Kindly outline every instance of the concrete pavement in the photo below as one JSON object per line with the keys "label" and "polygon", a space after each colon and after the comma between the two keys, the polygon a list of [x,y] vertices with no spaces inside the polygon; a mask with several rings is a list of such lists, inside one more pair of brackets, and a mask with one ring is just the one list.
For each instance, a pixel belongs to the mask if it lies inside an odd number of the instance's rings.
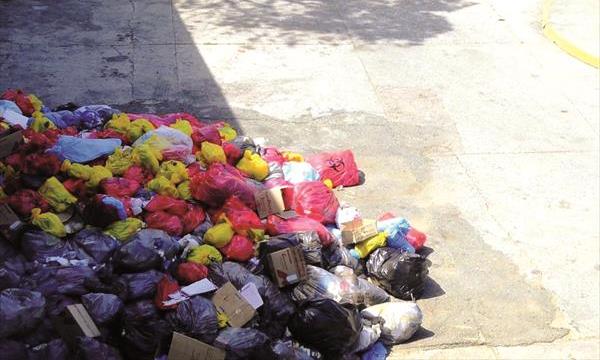
{"label": "concrete pavement", "polygon": [[443,0],[225,1],[212,0],[92,1],[81,2],[68,0],[57,5],[48,1],[7,1],[0,3],[1,12],[12,14],[0,24],[0,87],[24,87],[53,105],[71,101],[82,103],[104,102],[133,110],[156,111],[187,110],[205,118],[228,118],[247,135],[266,137],[271,143],[306,152],[352,147],[367,178],[364,186],[342,190],[339,197],[360,207],[367,216],[390,210],[405,216],[430,236],[431,282],[420,304],[425,313],[424,329],[413,342],[395,347],[392,358],[598,358],[600,261],[599,256],[599,72],[565,54],[542,35],[540,1]]}

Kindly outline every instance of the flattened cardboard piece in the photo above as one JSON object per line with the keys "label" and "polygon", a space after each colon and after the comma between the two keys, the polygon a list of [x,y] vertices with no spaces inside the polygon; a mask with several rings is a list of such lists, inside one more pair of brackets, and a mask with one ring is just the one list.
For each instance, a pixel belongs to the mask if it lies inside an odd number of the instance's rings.
{"label": "flattened cardboard piece", "polygon": [[224,360],[226,354],[224,350],[212,346],[204,343],[198,340],[176,332],[174,331],[168,355],[168,360]]}
{"label": "flattened cardboard piece", "polygon": [[22,131],[17,131],[8,135],[7,135],[0,138],[0,158],[4,158],[12,153],[14,148],[18,142],[22,139]]}
{"label": "flattened cardboard piece", "polygon": [[270,271],[273,279],[279,287],[284,287],[304,280],[307,276],[306,265],[301,246],[299,244],[298,246],[286,248],[269,254],[267,258]]}
{"label": "flattened cardboard piece", "polygon": [[212,301],[217,309],[218,310],[226,314],[228,318],[228,323],[233,327],[241,327],[253,318],[255,314],[255,309],[242,296],[234,286],[229,282],[228,282],[216,291],[212,298]]}
{"label": "flattened cardboard piece", "polygon": [[293,196],[293,188],[287,187],[276,187],[256,193],[255,198],[258,214],[260,218],[265,218],[270,215],[281,213],[291,209],[291,200]]}
{"label": "flattened cardboard piece", "polygon": [[71,305],[68,305],[62,315],[54,319],[54,325],[57,331],[66,343],[74,345],[75,338],[79,336],[93,337],[97,337],[101,335],[99,330],[85,308],[82,304],[75,304]]}
{"label": "flattened cardboard piece", "polygon": [[377,226],[377,222],[375,220],[365,219],[360,220],[355,220],[351,222],[342,224],[341,234],[342,232],[342,243],[346,245],[347,244],[352,244],[361,242],[366,240],[378,234]]}

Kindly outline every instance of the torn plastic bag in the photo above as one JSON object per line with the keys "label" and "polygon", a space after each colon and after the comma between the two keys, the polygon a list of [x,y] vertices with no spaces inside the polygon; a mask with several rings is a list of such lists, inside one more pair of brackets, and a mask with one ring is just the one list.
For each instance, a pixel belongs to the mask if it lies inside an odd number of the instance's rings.
{"label": "torn plastic bag", "polygon": [[37,345],[28,349],[28,360],[61,360],[68,359],[70,354],[66,343],[61,339],[54,339],[49,342]]}
{"label": "torn plastic bag", "polygon": [[401,250],[384,247],[378,249],[370,255],[366,265],[368,275],[379,285],[384,288],[387,292],[396,297],[405,300],[418,299],[423,293],[428,273],[429,262],[423,257],[419,255],[406,253]]}
{"label": "torn plastic bag", "polygon": [[232,328],[228,327],[221,331],[215,340],[213,345],[219,348],[226,350],[227,354],[226,359],[254,359],[258,360],[275,358],[275,355],[271,348],[271,339],[265,334],[258,330],[250,328]]}
{"label": "torn plastic bag", "polygon": [[76,348],[78,359],[87,360],[121,360],[122,357],[118,349],[105,343],[99,341],[94,338],[86,337],[77,337],[77,343]]}
{"label": "torn plastic bag", "polygon": [[21,216],[26,217],[30,215],[32,209],[36,208],[40,208],[43,213],[49,211],[50,207],[47,201],[37,192],[33,190],[29,189],[22,189],[7,197],[6,202],[11,208],[16,213]]}
{"label": "torn plastic bag", "polygon": [[[225,262],[220,266],[214,264],[210,266],[209,278],[218,285],[222,285],[224,281],[230,281],[238,290],[248,283],[253,283],[256,287],[264,303],[264,305],[258,309],[260,319],[258,328],[270,337],[279,338],[283,335],[289,318],[295,310],[294,306],[289,297],[283,293],[265,276],[255,275],[239,264],[234,262]],[[214,276],[222,278],[220,280],[212,277]]]}
{"label": "torn plastic bag", "polygon": [[134,235],[128,242],[124,244],[117,250],[113,256],[113,263],[115,267],[123,271],[130,271],[137,272],[162,267],[163,263],[163,259],[168,260],[174,259],[179,250],[179,244],[172,237],[162,230],[148,229],[143,229]]}
{"label": "torn plastic bag", "polygon": [[56,144],[48,150],[51,153],[58,155],[61,160],[67,159],[73,162],[81,163],[85,163],[113,153],[115,149],[121,146],[121,140],[117,139],[91,139],[60,135]]}
{"label": "torn plastic bag", "polygon": [[105,324],[111,322],[122,311],[124,306],[122,300],[114,294],[96,293],[87,293],[89,294],[82,295],[81,298],[83,304],[96,324]]}
{"label": "torn plastic bag", "polygon": [[322,247],[329,247],[333,242],[333,237],[325,227],[319,221],[303,216],[299,216],[285,220],[276,215],[272,215],[267,218],[266,230],[269,235],[277,235],[291,233],[314,231],[317,233],[321,241]]}
{"label": "torn plastic bag", "polygon": [[292,184],[298,184],[307,181],[318,181],[320,178],[319,174],[309,163],[305,162],[297,162],[293,161],[283,163],[282,168],[284,179],[288,182]]}
{"label": "torn plastic bag", "polygon": [[321,180],[330,179],[332,182],[334,187],[343,186],[354,186],[360,184],[360,177],[358,168],[351,150],[345,150],[343,151],[328,153],[324,152],[313,156],[308,159],[308,162],[319,172]]}
{"label": "torn plastic bag", "polygon": [[121,276],[127,284],[127,298],[129,301],[144,298],[152,298],[156,290],[156,287],[163,275],[163,274],[155,270],[149,270],[149,271],[137,273],[128,273]]}
{"label": "torn plastic bag", "polygon": [[361,360],[386,360],[389,352],[385,345],[381,341],[377,341],[372,347],[367,350],[362,354],[361,355]]}
{"label": "torn plastic bag", "polygon": [[182,284],[187,285],[195,282],[205,278],[208,276],[208,268],[204,265],[192,262],[186,262],[180,263],[177,267],[176,274],[177,278]]}
{"label": "torn plastic bag", "polygon": [[127,212],[125,206],[119,199],[106,195],[98,194],[91,199],[86,205],[82,215],[85,221],[90,225],[104,228],[117,221],[123,220],[127,219]]}
{"label": "torn plastic bag", "polygon": [[0,338],[11,336],[19,334],[24,334],[34,329],[44,316],[46,303],[44,298],[41,293],[22,289],[11,288],[0,291]]}
{"label": "torn plastic bag", "polygon": [[325,224],[331,224],[335,223],[336,215],[339,205],[339,203],[334,193],[326,185],[319,181],[301,182],[294,186],[294,210],[299,214],[303,214]]}
{"label": "torn plastic bag", "polygon": [[237,169],[227,164],[214,163],[210,165],[207,171],[195,175],[191,180],[190,189],[194,198],[212,207],[220,207],[230,196],[235,195],[246,205],[252,209],[255,209],[255,202],[254,195],[257,189],[243,178]]}
{"label": "torn plastic bag", "polygon": [[345,307],[330,299],[317,299],[312,301],[307,301],[301,304],[297,312],[292,316],[288,325],[293,337],[305,345],[316,349],[327,357],[330,356],[335,357],[347,352],[359,337],[362,329],[361,319],[357,310],[352,306],[348,305]]}
{"label": "torn plastic bag", "polygon": [[156,289],[156,293],[154,299],[154,303],[156,307],[162,310],[176,308],[178,304],[168,305],[164,305],[163,302],[171,299],[169,297],[170,294],[178,292],[180,289],[178,282],[165,273],[158,283]]}
{"label": "torn plastic bag", "polygon": [[153,359],[158,344],[169,336],[172,331],[167,321],[163,319],[160,312],[154,305],[152,300],[142,300],[133,303],[127,304],[124,309],[122,325],[123,323],[122,341],[119,348],[127,359]]}
{"label": "torn plastic bag", "polygon": [[201,296],[196,296],[178,304],[176,311],[167,314],[167,318],[172,327],[173,331],[176,331],[200,340],[206,343],[212,343],[217,336],[218,331],[217,312],[213,303],[209,300]]}
{"label": "torn plastic bag", "polygon": [[358,285],[358,281],[354,275],[343,277],[338,276],[323,269],[311,265],[307,265],[307,278],[299,283],[292,291],[291,296],[293,300],[297,303],[308,300],[314,300],[320,298],[328,298],[342,304],[346,303],[358,305],[363,303],[363,295]]}
{"label": "torn plastic bag", "polygon": [[136,181],[124,178],[119,178],[116,177],[112,178],[105,179],[100,182],[100,191],[110,196],[118,198],[125,197],[132,197],[137,191],[140,187],[140,184]]}
{"label": "torn plastic bag", "polygon": [[353,269],[356,274],[360,274],[364,271],[361,263],[356,258],[352,256],[349,249],[338,243],[334,243],[334,244],[327,248],[323,248],[323,255],[324,261],[326,266],[323,266],[327,269],[330,269],[336,266],[341,265],[348,267]]}
{"label": "torn plastic bag", "polygon": [[240,262],[246,262],[254,256],[254,242],[244,236],[235,234],[232,238],[230,242],[225,246],[219,249],[227,260],[232,260]]}
{"label": "torn plastic bag", "polygon": [[416,303],[407,301],[402,301],[398,302],[390,302],[371,306],[361,311],[361,316],[367,319],[376,321],[378,319],[382,319],[382,329],[381,340],[388,345],[395,345],[409,340],[420,327],[422,322],[423,316],[421,311]]}

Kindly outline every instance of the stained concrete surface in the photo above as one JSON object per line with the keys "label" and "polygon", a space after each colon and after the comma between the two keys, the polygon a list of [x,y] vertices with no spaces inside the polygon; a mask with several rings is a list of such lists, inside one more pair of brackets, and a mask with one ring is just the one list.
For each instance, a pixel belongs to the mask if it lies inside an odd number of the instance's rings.
{"label": "stained concrete surface", "polygon": [[541,35],[539,2],[417,0],[329,1],[210,1],[206,0],[102,1],[68,1],[57,3],[46,1],[0,1],[0,12],[12,14],[0,24],[0,87],[22,87],[54,105],[70,101],[82,103],[108,103],[133,111],[188,111],[209,119],[228,119],[247,135],[265,137],[270,143],[309,153],[351,147],[368,179],[364,186],[340,190],[339,197],[360,207],[364,214],[373,216],[388,210],[405,216],[429,235],[431,278],[424,299],[418,301],[425,314],[424,328],[412,342],[395,347],[393,358],[537,358],[544,351],[554,357],[598,358],[599,305],[598,152],[598,72],[562,53]]}

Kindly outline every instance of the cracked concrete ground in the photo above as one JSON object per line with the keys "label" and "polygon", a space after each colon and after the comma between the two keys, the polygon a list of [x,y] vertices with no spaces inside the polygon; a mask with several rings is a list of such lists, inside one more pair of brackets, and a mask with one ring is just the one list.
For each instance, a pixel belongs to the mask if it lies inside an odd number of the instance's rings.
{"label": "cracked concrete ground", "polygon": [[392,358],[599,358],[599,187],[598,148],[599,116],[599,75],[596,70],[569,57],[546,40],[540,32],[538,1],[442,0],[219,1],[215,0],[89,1],[6,1],[0,2],[0,11],[7,15],[0,24],[0,87],[25,87],[53,106],[70,101],[81,103],[106,103],[137,111],[188,111],[209,119],[228,119],[248,135],[267,138],[271,143],[306,152],[351,148],[368,177],[364,186],[341,190],[339,197],[360,207],[367,216],[389,210],[405,216],[429,235],[432,280],[419,304],[425,312],[424,328],[412,342],[395,347]]}

